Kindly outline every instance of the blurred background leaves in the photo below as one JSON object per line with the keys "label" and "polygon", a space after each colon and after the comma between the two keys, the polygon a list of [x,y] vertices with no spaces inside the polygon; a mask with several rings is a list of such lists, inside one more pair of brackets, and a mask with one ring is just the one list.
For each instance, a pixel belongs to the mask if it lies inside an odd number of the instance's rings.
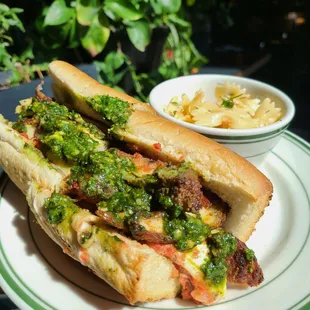
{"label": "blurred background leaves", "polygon": [[[123,89],[130,94],[146,100],[149,92],[153,86],[164,80],[182,75],[200,72],[240,74],[250,76],[272,84],[292,95],[302,98],[308,97],[301,91],[309,87],[309,24],[310,0],[261,0],[257,1],[239,0],[72,0],[5,0],[0,6],[0,71],[0,86],[7,87],[28,81],[46,74],[47,64],[54,59],[61,59],[76,65],[81,64],[95,64],[100,82]],[[1,78],[1,73],[5,73],[6,79]]]}
{"label": "blurred background leaves", "polygon": [[98,73],[98,77],[101,82],[120,89],[124,88],[128,92],[146,101],[149,90],[158,82],[181,75],[188,74],[194,70],[196,72],[200,66],[207,63],[207,59],[199,53],[191,39],[192,29],[186,10],[196,1],[166,0],[80,0],[72,1],[60,0],[28,1],[9,1],[23,8],[10,7],[4,3],[0,4],[0,62],[1,70],[9,72],[9,77],[6,83],[9,86],[28,81],[38,75],[46,74],[47,63],[55,59],[60,59],[68,61],[74,64],[95,62]]}

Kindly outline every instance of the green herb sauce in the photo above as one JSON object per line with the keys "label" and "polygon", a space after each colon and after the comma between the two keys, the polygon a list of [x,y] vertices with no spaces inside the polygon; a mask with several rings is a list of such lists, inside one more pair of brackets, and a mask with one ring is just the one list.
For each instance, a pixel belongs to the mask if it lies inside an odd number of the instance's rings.
{"label": "green herb sauce", "polygon": [[156,172],[158,178],[164,181],[167,181],[172,180],[176,178],[181,174],[185,173],[185,172],[190,170],[191,168],[190,164],[182,162],[177,166],[173,165],[169,165],[165,167],[159,168]]}
{"label": "green herb sauce", "polygon": [[47,211],[47,215],[49,223],[52,224],[58,224],[62,223],[65,219],[71,218],[72,215],[80,209],[73,203],[72,199],[64,195],[53,193],[51,197],[47,199],[46,200],[44,205]]}
{"label": "green herb sauce", "polygon": [[68,110],[65,106],[53,102],[37,100],[38,99],[33,98],[31,104],[25,109],[21,111],[18,122],[13,125],[17,128],[24,129],[24,120],[30,117],[33,121],[37,122],[40,133],[36,138],[42,143],[42,152],[53,162],[63,161],[71,163],[76,163],[85,160],[89,153],[95,150],[99,143],[99,141],[104,139],[104,135],[93,125],[85,122],[79,114]]}
{"label": "green herb sauce", "polygon": [[142,188],[132,188],[128,186],[125,191],[116,193],[112,195],[110,199],[100,202],[96,205],[100,208],[106,209],[111,212],[112,212],[116,220],[128,222],[132,218],[138,213],[142,212],[145,214],[150,211],[151,207],[150,203],[151,201],[151,196]]}
{"label": "green herb sauce", "polygon": [[106,121],[112,123],[114,129],[119,128],[124,128],[126,125],[129,118],[133,111],[130,103],[111,96],[96,96],[94,97],[86,97],[85,99],[87,104],[91,107],[97,112],[101,114]]}
{"label": "green herb sauce", "polygon": [[255,257],[255,255],[254,251],[248,248],[246,248],[245,253],[246,259],[249,261],[253,261]]}
{"label": "green herb sauce", "polygon": [[93,235],[92,231],[85,231],[87,232],[83,232],[81,235],[81,239],[80,242],[82,245],[86,243],[88,239],[89,240],[92,236]]}
{"label": "green herb sauce", "polygon": [[111,150],[103,152],[95,152],[89,155],[87,162],[71,169],[71,175],[68,184],[78,183],[80,190],[88,197],[95,201],[99,201],[98,207],[109,211],[113,213],[114,217],[120,221],[127,221],[138,212],[143,211],[150,211],[151,195],[147,193],[144,187],[134,187],[129,185],[126,179],[132,180],[134,178],[135,166],[129,158],[117,155],[117,150]]}
{"label": "green herb sauce", "polygon": [[191,249],[196,245],[204,242],[210,233],[210,229],[208,225],[204,224],[199,216],[192,216],[185,213],[183,207],[174,203],[172,197],[163,194],[165,191],[163,184],[171,181],[181,174],[190,169],[188,165],[172,166],[157,169],[152,175],[139,176],[139,172],[131,159],[119,154],[117,150],[113,150],[91,153],[85,162],[71,169],[71,174],[68,183],[73,186],[78,185],[80,191],[85,195],[97,203],[97,207],[102,210],[111,212],[115,221],[128,223],[134,221],[135,217],[140,215],[149,216],[151,211],[152,204],[162,207],[166,212],[164,223],[164,227],[167,234],[176,241],[176,247],[183,251]]}
{"label": "green herb sauce", "polygon": [[228,268],[227,270],[227,265],[224,259],[216,257],[215,257],[211,259],[207,258],[205,259],[205,263],[201,266],[201,270],[202,270],[207,280],[210,281],[213,286],[221,286],[224,281],[226,280],[227,274]]}
{"label": "green herb sauce", "polygon": [[55,162],[59,161],[63,161],[71,163],[75,163],[79,161],[83,161],[88,156],[89,152],[95,149],[99,143],[88,135],[83,132],[78,130],[74,125],[68,124],[63,124],[59,123],[59,130],[52,133],[47,133],[42,135],[39,139],[43,145],[42,150],[46,155],[49,159]]}
{"label": "green herb sauce", "polygon": [[218,286],[222,285],[225,280],[226,282],[227,272],[227,267],[226,258],[237,250],[237,241],[235,237],[231,233],[223,232],[219,232],[211,235],[208,240],[208,245],[210,249],[210,257],[207,258],[201,268],[207,280],[210,281],[213,286]]}
{"label": "green herb sauce", "polygon": [[15,122],[12,127],[15,130],[21,133],[23,133],[27,132],[27,129],[24,123],[19,121],[20,122]]}
{"label": "green herb sauce", "polygon": [[234,253],[237,249],[237,241],[235,237],[230,233],[224,232],[217,232],[219,233],[212,234],[211,237],[210,241],[208,243],[211,247],[211,251],[214,257],[225,258],[230,255]]}
{"label": "green herb sauce", "polygon": [[165,195],[159,197],[159,202],[164,208],[168,213],[168,214],[174,218],[176,218],[180,216],[183,212],[183,207],[178,205],[171,200],[173,199],[169,196],[165,196]]}
{"label": "green herb sauce", "polygon": [[127,158],[122,158],[117,156],[115,151],[107,151],[103,152],[95,152],[90,154],[84,163],[72,168],[70,178],[68,182],[70,184],[79,183],[79,189],[88,197],[96,201],[106,200],[112,197],[112,195],[120,191],[126,191],[127,186],[124,180],[123,175],[129,174],[131,170],[135,168],[132,162]]}
{"label": "green herb sauce", "polygon": [[167,217],[164,224],[165,230],[168,235],[174,240],[177,241],[176,246],[179,250],[183,251],[188,250],[201,243],[204,242],[210,233],[210,227],[203,222],[199,217],[189,215],[185,215],[185,218],[171,218]]}

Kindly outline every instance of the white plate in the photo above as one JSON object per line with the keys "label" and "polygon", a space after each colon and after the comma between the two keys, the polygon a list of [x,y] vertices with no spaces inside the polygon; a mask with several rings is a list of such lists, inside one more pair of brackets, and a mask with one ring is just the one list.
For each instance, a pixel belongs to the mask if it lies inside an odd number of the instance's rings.
{"label": "white plate", "polygon": [[[208,307],[216,310],[231,309],[265,309],[310,309],[310,200],[310,145],[291,133],[287,132],[267,160],[262,169],[274,184],[274,196],[270,204],[247,245],[254,249],[265,275],[265,280],[258,288],[246,289],[232,288],[228,290],[225,298],[218,304]],[[10,180],[2,181],[0,208],[0,285],[12,300],[22,309],[62,309],[66,310],[115,309],[132,309],[125,299],[86,269],[68,257],[51,241],[34,221],[28,210],[24,197]],[[137,308],[152,309],[193,309],[199,307],[176,298],[155,303],[138,305]]]}

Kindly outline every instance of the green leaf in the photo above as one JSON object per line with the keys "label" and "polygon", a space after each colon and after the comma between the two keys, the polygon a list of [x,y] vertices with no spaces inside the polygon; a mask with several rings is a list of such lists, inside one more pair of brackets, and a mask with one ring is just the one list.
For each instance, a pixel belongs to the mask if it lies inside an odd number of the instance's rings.
{"label": "green leaf", "polygon": [[14,19],[8,19],[8,24],[11,26],[16,26],[18,23],[18,21]]}
{"label": "green leaf", "polygon": [[194,5],[196,1],[194,0],[187,0],[186,3],[188,7],[189,5],[189,7]]}
{"label": "green leaf", "polygon": [[70,22],[65,24],[57,27],[53,26],[47,26],[45,29],[45,33],[41,38],[43,45],[50,49],[56,49],[62,46],[68,37],[71,26]]}
{"label": "green leaf", "polygon": [[174,46],[177,46],[179,43],[179,35],[177,30],[174,24],[170,23],[167,24],[167,25],[169,28],[171,32],[171,34],[174,44]]}
{"label": "green leaf", "polygon": [[160,3],[159,4],[157,0],[150,0],[151,6],[152,6],[155,13],[155,14],[160,15],[162,14],[163,10],[162,5]]}
{"label": "green leaf", "polygon": [[54,26],[63,24],[69,21],[70,18],[73,17],[74,13],[74,9],[70,8],[67,7],[65,1],[63,0],[55,0],[49,8],[45,17],[44,21],[44,25]]}
{"label": "green leaf", "polygon": [[109,81],[110,81],[111,77],[114,73],[113,69],[110,64],[103,62],[101,63],[101,67],[102,75],[103,73],[106,77],[104,78]]}
{"label": "green leaf", "polygon": [[77,27],[78,26],[77,21],[72,19],[70,22],[71,26],[69,33],[69,43],[68,47],[71,48],[75,48],[79,46],[80,42],[79,43],[79,38],[78,34]]}
{"label": "green leaf", "polygon": [[107,16],[109,18],[114,21],[118,21],[121,19],[116,15],[115,15],[113,11],[112,11],[106,7],[103,7],[104,12]]}
{"label": "green leaf", "polygon": [[10,81],[12,85],[16,84],[23,80],[23,76],[21,71],[14,67],[12,69],[10,80],[12,81]]}
{"label": "green leaf", "polygon": [[104,10],[106,9],[112,11],[115,15],[120,17],[121,18],[126,20],[133,21],[137,20],[143,17],[143,14],[135,9],[135,8],[129,1],[125,0],[106,0]]}
{"label": "green leaf", "polygon": [[150,43],[151,35],[151,29],[148,22],[145,20],[141,20],[139,21],[131,22],[127,22],[127,32],[130,40],[136,48],[142,52],[144,51],[146,46]]}
{"label": "green leaf", "polygon": [[129,70],[125,69],[115,74],[113,78],[114,83],[117,84],[122,80],[124,76],[128,71]]}
{"label": "green leaf", "polygon": [[28,59],[34,59],[33,48],[33,43],[31,42],[22,53],[20,56],[20,60],[21,62],[25,62]]}
{"label": "green leaf", "polygon": [[168,17],[168,18],[170,21],[183,27],[191,27],[191,24],[189,22],[182,19],[176,15],[174,14],[170,14]]}
{"label": "green leaf", "polygon": [[44,31],[44,16],[40,15],[42,16],[39,16],[36,18],[34,23],[35,27],[39,34],[43,35]]}
{"label": "green leaf", "polygon": [[47,71],[48,69],[49,62],[43,62],[45,63],[35,64],[31,66],[33,70],[37,70],[35,69],[42,71]]}
{"label": "green leaf", "polygon": [[98,0],[77,0],[76,7],[77,21],[82,25],[90,25],[95,16],[98,12],[100,8],[100,4]]}
{"label": "green leaf", "polygon": [[124,63],[124,58],[120,53],[114,52],[110,52],[105,58],[105,63],[108,64],[115,70],[119,69]]}
{"label": "green leaf", "polygon": [[97,72],[98,72],[100,78],[100,82],[106,84],[113,86],[117,84],[121,81],[128,70],[128,68],[126,68],[118,72],[115,71],[119,69],[124,65],[126,56],[122,53],[116,52],[112,51],[114,52],[111,52],[105,57],[104,62],[95,62]]}
{"label": "green leaf", "polygon": [[23,12],[24,10],[21,8],[11,8],[11,12],[18,14]]}
{"label": "green leaf", "polygon": [[184,62],[184,48],[182,48],[182,44],[180,42],[180,44],[174,51],[175,59],[175,63],[177,67],[177,68],[181,70],[183,68]]}
{"label": "green leaf", "polygon": [[81,38],[81,42],[83,47],[88,50],[92,57],[94,57],[100,53],[104,48],[109,38],[110,32],[108,20],[104,14],[99,14],[94,18],[92,23],[89,28],[84,37]]}
{"label": "green leaf", "polygon": [[25,31],[24,27],[22,23],[16,14],[14,14],[12,15],[13,19],[9,20],[8,21],[11,26],[14,26],[18,28],[22,31],[25,32]]}
{"label": "green leaf", "polygon": [[208,59],[205,57],[201,55],[199,56],[201,57],[194,57],[191,62],[191,64],[190,62],[191,67],[198,67],[198,68],[208,63]]}
{"label": "green leaf", "polygon": [[0,11],[4,12],[8,12],[10,9],[8,6],[2,3],[0,3]]}
{"label": "green leaf", "polygon": [[163,12],[168,13],[174,13],[178,12],[181,6],[182,0],[157,0],[157,2],[160,6],[161,5]]}
{"label": "green leaf", "polygon": [[11,56],[6,49],[5,45],[4,44],[0,42],[0,69],[3,70],[7,70],[11,68],[13,66],[11,60],[12,57]]}

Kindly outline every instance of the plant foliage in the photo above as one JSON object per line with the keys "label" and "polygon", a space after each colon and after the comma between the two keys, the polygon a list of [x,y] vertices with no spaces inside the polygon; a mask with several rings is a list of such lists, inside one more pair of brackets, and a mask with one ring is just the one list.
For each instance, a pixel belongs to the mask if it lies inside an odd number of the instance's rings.
{"label": "plant foliage", "polygon": [[[185,17],[186,2],[182,5],[182,0],[78,0],[74,1],[58,0],[51,1],[41,1],[40,13],[32,19],[32,25],[27,25],[26,38],[27,34],[31,40],[28,48],[18,56],[9,54],[6,47],[13,45],[13,39],[9,34],[13,27],[25,32],[22,22],[17,15],[24,11],[18,8],[10,8],[2,3],[0,7],[0,65],[2,70],[15,70],[17,62],[23,66],[27,64],[28,79],[33,77],[36,68],[29,66],[29,60],[45,64],[41,68],[46,69],[45,63],[56,58],[62,58],[70,61],[68,50],[80,62],[88,62],[94,58],[100,81],[118,88],[126,76],[130,76],[136,95],[145,100],[148,92],[157,82],[181,75],[188,74],[197,68],[206,63],[206,59],[198,52],[191,40],[192,25]],[[166,29],[167,35],[163,48],[159,67],[151,72],[138,72],[129,54],[124,54],[122,46],[124,39],[128,41],[140,52],[146,52],[148,46],[152,41],[155,29]],[[11,80],[12,84],[25,81],[25,77],[17,76],[15,71],[15,77]]]}

